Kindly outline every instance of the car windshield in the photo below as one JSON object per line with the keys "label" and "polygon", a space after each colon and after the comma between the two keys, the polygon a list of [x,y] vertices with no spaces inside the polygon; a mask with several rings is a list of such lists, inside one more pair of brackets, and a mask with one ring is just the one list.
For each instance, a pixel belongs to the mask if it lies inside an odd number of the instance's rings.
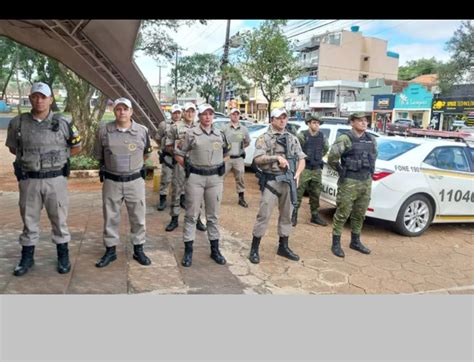
{"label": "car windshield", "polygon": [[250,133],[260,130],[260,129],[268,127],[268,125],[260,124],[252,124],[247,127],[249,132]]}
{"label": "car windshield", "polygon": [[389,161],[401,155],[418,146],[418,144],[404,141],[391,140],[387,139],[379,139],[377,142],[377,146],[378,154],[377,158],[385,161]]}

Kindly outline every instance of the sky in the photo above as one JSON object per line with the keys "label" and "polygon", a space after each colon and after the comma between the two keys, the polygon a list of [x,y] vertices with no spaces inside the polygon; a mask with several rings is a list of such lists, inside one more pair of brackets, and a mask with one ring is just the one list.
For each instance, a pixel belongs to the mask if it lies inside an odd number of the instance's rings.
{"label": "sky", "polygon": [[[439,60],[445,61],[449,59],[450,55],[445,49],[446,42],[450,39],[461,24],[461,20],[372,20],[368,19],[360,20],[341,20],[335,21],[330,19],[318,20],[306,19],[302,20],[289,20],[284,29],[286,35],[293,41],[305,42],[313,36],[327,31],[350,30],[350,26],[359,26],[363,35],[383,39],[388,42],[388,50],[400,54],[400,65],[405,65],[407,61],[434,57]],[[209,20],[206,26],[198,23],[191,26],[183,25],[177,33],[171,32],[173,39],[185,50],[178,55],[191,55],[195,53],[212,53],[221,56],[223,52],[223,46],[225,39],[227,20]],[[155,60],[140,53],[136,53],[136,63],[150,84],[154,86],[159,84],[159,77],[158,64]],[[240,31],[248,30],[258,27],[263,20],[236,20],[231,20],[230,36]],[[169,74],[173,65],[165,60],[160,62],[162,66],[161,79],[162,86],[169,82]]]}

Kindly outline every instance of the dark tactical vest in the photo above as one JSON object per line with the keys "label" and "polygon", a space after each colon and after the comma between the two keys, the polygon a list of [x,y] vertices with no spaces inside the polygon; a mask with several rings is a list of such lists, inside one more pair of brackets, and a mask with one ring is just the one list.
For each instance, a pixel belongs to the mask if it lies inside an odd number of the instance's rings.
{"label": "dark tactical vest", "polygon": [[29,119],[25,115],[21,115],[17,138],[19,138],[20,150],[17,154],[17,159],[20,163],[22,169],[27,172],[50,171],[55,171],[60,170],[66,165],[70,152],[67,141],[69,134],[64,134],[64,127],[60,127],[61,122],[68,122],[59,114],[53,114],[51,118],[39,122]]}
{"label": "dark tactical vest", "polygon": [[346,135],[351,139],[352,147],[341,156],[341,165],[344,170],[345,168],[345,177],[358,180],[365,180],[369,179],[375,170],[376,150],[375,151],[376,143],[372,136],[366,133],[360,138],[355,137],[351,132]]}
{"label": "dark tactical vest", "polygon": [[303,152],[307,155],[306,160],[306,169],[313,170],[323,168],[324,163],[322,160],[323,155],[324,137],[323,133],[319,132],[317,136],[311,136],[309,131],[305,131],[304,134],[305,144],[304,142]]}

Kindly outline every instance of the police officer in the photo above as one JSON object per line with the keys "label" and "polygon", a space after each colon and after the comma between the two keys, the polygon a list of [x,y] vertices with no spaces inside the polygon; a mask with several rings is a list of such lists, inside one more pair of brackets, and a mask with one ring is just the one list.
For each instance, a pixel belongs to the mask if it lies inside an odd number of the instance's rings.
{"label": "police officer", "polygon": [[238,204],[246,209],[248,205],[244,198],[245,186],[244,182],[245,168],[244,160],[245,158],[245,153],[244,149],[250,144],[250,138],[248,130],[246,127],[240,124],[240,112],[237,108],[233,108],[230,113],[230,123],[224,127],[223,132],[227,140],[231,146],[230,151],[230,158],[225,162],[226,168],[225,177],[231,170],[233,171],[239,200]]}
{"label": "police officer", "polygon": [[[291,219],[292,207],[290,195],[291,190],[288,183],[274,180],[276,177],[284,174],[290,166],[287,154],[297,161],[294,177],[294,187],[297,187],[300,175],[305,167],[305,154],[302,150],[298,139],[287,131],[286,126],[288,120],[287,111],[282,107],[271,112],[271,125],[266,133],[257,139],[254,156],[254,163],[261,168],[260,181],[262,196],[259,209],[253,231],[253,238],[249,258],[251,262],[255,264],[259,263],[259,248],[260,242],[266,231],[274,207],[278,202],[279,214],[278,224],[279,246],[277,254],[295,261],[299,260],[299,256],[294,253],[288,246],[288,240],[291,229]],[[286,146],[281,145],[280,140],[286,138]]]}
{"label": "police officer", "polygon": [[97,137],[94,149],[94,154],[101,164],[101,178],[103,182],[102,194],[103,204],[104,226],[103,239],[106,250],[105,254],[95,265],[100,268],[104,267],[116,259],[116,246],[119,242],[120,210],[124,200],[127,208],[131,230],[131,240],[134,246],[133,258],[143,265],[148,265],[152,263],[143,251],[146,230],[145,217],[146,206],[145,201],[145,176],[144,161],[152,151],[148,129],[144,126],[137,123],[131,119],[133,112],[131,101],[126,98],[119,98],[113,102],[115,121],[101,125],[97,133]]}
{"label": "police officer", "polygon": [[186,133],[183,143],[175,148],[175,157],[179,164],[184,166],[184,156],[188,157],[185,169],[187,178],[185,187],[187,204],[183,237],[185,246],[185,252],[181,265],[188,267],[192,265],[193,242],[195,238],[195,227],[201,204],[204,195],[207,224],[207,231],[211,246],[211,258],[217,263],[222,265],[226,263],[226,259],[221,254],[219,248],[220,233],[218,227],[218,218],[223,188],[223,176],[225,172],[224,158],[228,152],[228,145],[223,133],[212,126],[214,110],[210,104],[202,104],[199,108],[199,126],[191,129]]}
{"label": "police officer", "polygon": [[13,274],[17,276],[24,275],[34,264],[34,254],[35,246],[39,240],[41,211],[44,206],[52,226],[52,241],[56,244],[58,260],[57,271],[62,274],[69,272],[71,267],[69,259],[68,244],[71,238],[66,221],[68,212],[67,176],[69,175],[68,157],[81,151],[81,140],[76,127],[69,120],[58,114],[53,114],[50,108],[53,101],[50,87],[44,83],[38,82],[33,84],[29,97],[32,107],[31,112],[22,114],[12,119],[9,124],[6,145],[12,154],[17,155],[14,163],[15,173],[19,182],[20,212],[24,225],[23,231],[19,238],[22,249],[20,262],[15,268]]}
{"label": "police officer", "polygon": [[166,136],[171,125],[174,124],[180,120],[182,115],[182,110],[179,104],[173,104],[171,108],[171,121],[169,122],[165,120],[159,124],[158,129],[155,135],[155,139],[160,145],[159,157],[161,166],[161,177],[159,195],[160,195],[159,202],[156,210],[161,211],[167,207],[166,202],[169,186],[171,182],[175,163],[172,154],[166,150]]}
{"label": "police officer", "polygon": [[292,225],[296,227],[297,221],[298,208],[300,207],[303,196],[306,190],[308,190],[310,200],[311,218],[311,223],[327,226],[327,222],[322,219],[318,214],[319,202],[322,185],[322,171],[324,163],[322,159],[329,150],[329,145],[326,138],[319,128],[322,123],[318,116],[314,114],[307,114],[305,121],[309,128],[308,130],[301,132],[298,136],[303,152],[307,155],[306,159],[305,170],[301,173],[300,183],[298,187],[298,200],[297,207],[293,210],[292,221]]}
{"label": "police officer", "polygon": [[[173,169],[171,191],[171,201],[170,212],[171,220],[165,230],[171,232],[179,226],[178,220],[181,208],[185,208],[185,194],[184,190],[185,180],[185,172],[183,167],[178,162]],[[183,120],[182,120],[171,125],[168,130],[166,137],[166,148],[167,152],[174,155],[175,146],[179,148],[182,143],[183,143],[186,132],[199,125],[194,122],[196,110],[196,107],[193,103],[189,102],[185,104],[184,111]],[[199,214],[196,225],[196,228],[201,231],[207,231],[206,225],[203,224]]]}
{"label": "police officer", "polygon": [[338,188],[336,201],[337,209],[333,219],[332,253],[340,258],[345,256],[340,244],[342,228],[350,215],[351,218],[351,237],[350,248],[368,255],[371,251],[360,242],[360,235],[366,211],[370,201],[372,177],[375,167],[375,161],[377,156],[376,139],[364,131],[367,129],[367,119],[364,113],[352,113],[349,118],[352,128],[351,132],[339,136],[332,146],[328,156],[328,164],[339,173]]}

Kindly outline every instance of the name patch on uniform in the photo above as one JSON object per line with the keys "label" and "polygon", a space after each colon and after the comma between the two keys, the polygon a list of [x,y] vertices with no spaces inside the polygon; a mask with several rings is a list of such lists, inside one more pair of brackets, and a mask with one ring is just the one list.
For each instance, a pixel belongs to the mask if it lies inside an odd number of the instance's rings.
{"label": "name patch on uniform", "polygon": [[133,143],[130,143],[128,146],[129,150],[131,151],[135,151],[137,149],[137,145]]}

